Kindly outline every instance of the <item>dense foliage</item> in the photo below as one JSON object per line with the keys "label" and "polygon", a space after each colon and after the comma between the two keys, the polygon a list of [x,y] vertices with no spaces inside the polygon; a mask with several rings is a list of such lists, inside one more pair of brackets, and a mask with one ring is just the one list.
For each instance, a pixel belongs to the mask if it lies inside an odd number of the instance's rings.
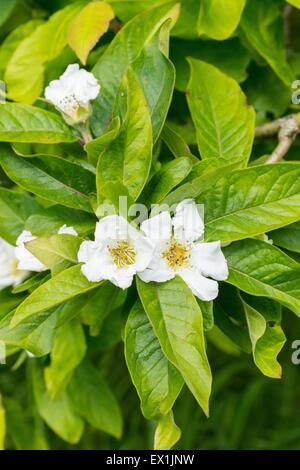
{"label": "dense foliage", "polygon": [[[168,449],[174,446],[185,449],[299,448],[299,389],[298,355],[292,363],[293,343],[300,338],[300,203],[299,124],[296,78],[300,77],[300,51],[299,46],[300,0],[109,0],[103,1],[32,0],[0,0],[0,77],[2,81],[0,112],[0,344],[7,363],[0,365],[0,449]],[[146,282],[138,275],[126,290],[118,287],[118,283],[105,280],[94,282],[85,273],[81,262],[87,254],[77,256],[86,240],[94,240],[95,224],[104,217],[103,208],[112,207],[118,215],[124,197],[128,208],[135,203],[145,204],[150,217],[154,205],[173,208],[186,199],[202,205],[205,227],[204,244],[220,242],[229,267],[229,277],[203,271],[204,276],[219,280],[219,295],[212,301],[198,295],[182,275],[163,282]],[[85,106],[75,104],[84,87],[79,87],[63,110],[45,89],[65,72],[68,66],[76,63],[94,75],[82,75],[94,89]],[[1,243],[8,251],[17,244],[19,254],[34,263],[18,282],[7,282]],[[128,213],[129,223],[138,214]]]}

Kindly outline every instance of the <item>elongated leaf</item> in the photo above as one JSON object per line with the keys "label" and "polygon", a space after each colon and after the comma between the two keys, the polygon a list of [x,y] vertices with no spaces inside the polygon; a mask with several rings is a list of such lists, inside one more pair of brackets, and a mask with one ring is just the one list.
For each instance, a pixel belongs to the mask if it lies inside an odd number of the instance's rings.
{"label": "elongated leaf", "polygon": [[43,369],[35,362],[31,368],[34,395],[39,414],[47,424],[59,437],[68,442],[74,444],[78,443],[83,432],[84,426],[83,420],[74,411],[68,396],[64,391],[57,400],[50,400],[47,394],[43,377]]}
{"label": "elongated leaf", "polygon": [[247,0],[202,0],[201,3],[198,25],[198,34],[200,35],[204,34],[216,40],[223,40],[227,38],[232,34],[239,24],[246,1]]}
{"label": "elongated leaf", "polygon": [[250,239],[235,243],[223,249],[230,269],[230,274],[227,282],[234,285],[245,292],[257,296],[263,296],[275,300],[288,308],[300,316],[300,287],[299,283],[300,267],[298,263],[275,247],[268,243],[258,240]]}
{"label": "elongated leaf", "polygon": [[3,1],[1,7],[0,20],[0,24],[1,26],[8,20],[10,16],[17,4],[17,0],[4,0],[4,3]]}
{"label": "elongated leaf", "polygon": [[42,311],[50,309],[78,295],[91,290],[100,285],[100,283],[90,283],[81,272],[81,265],[76,265],[58,274],[34,291],[18,308],[11,322],[11,326],[15,326],[20,323]]}
{"label": "elongated leaf", "polygon": [[73,264],[77,264],[78,262],[77,255],[82,239],[72,235],[64,234],[59,235],[54,235],[50,237],[40,237],[26,244],[26,248],[48,268],[51,269],[60,262],[66,260]]}
{"label": "elongated leaf", "polygon": [[151,120],[147,104],[142,91],[132,71],[128,72],[128,104],[126,116],[124,123],[121,128],[119,136],[114,140],[106,151],[99,158],[97,169],[97,183],[98,201],[101,201],[102,194],[102,186],[108,183],[113,183],[117,180],[128,189],[129,194],[135,201],[141,192],[146,182],[150,170],[152,155],[152,133]]}
{"label": "elongated leaf", "polygon": [[70,380],[75,369],[83,359],[86,351],[86,343],[83,329],[79,321],[75,319],[66,323],[58,329],[55,335],[53,346],[51,353],[51,364],[45,368],[44,373],[46,386],[50,399],[57,399],[61,393],[66,387]]}
{"label": "elongated leaf", "polygon": [[5,142],[27,142],[48,143],[71,142],[76,140],[74,135],[70,128],[66,125],[60,116],[51,112],[43,110],[39,108],[28,105],[16,103],[2,103],[0,107],[0,141]]}
{"label": "elongated leaf", "polygon": [[155,33],[168,18],[173,19],[178,10],[171,1],[170,3],[147,10],[134,18],[122,28],[100,58],[93,70],[94,74],[99,81],[102,88],[94,106],[94,114],[92,118],[92,125],[94,132],[97,136],[104,132],[108,126],[114,106],[115,98],[120,85],[121,81],[126,73],[127,68],[138,58],[142,51],[145,44],[152,38]]}
{"label": "elongated leaf", "polygon": [[126,325],[125,332],[125,352],[127,365],[141,401],[142,412],[146,418],[151,419],[164,415],[170,412],[183,384],[182,378],[176,368],[168,361],[163,352],[147,316],[140,302],[138,300],[130,312]]}
{"label": "elongated leaf", "polygon": [[150,320],[154,330],[160,342],[163,351],[170,362],[172,362],[179,371],[204,412],[208,415],[209,411],[209,399],[211,388],[211,372],[206,354],[202,314],[200,309],[192,293],[186,284],[179,277],[165,283],[152,283],[146,284],[139,280],[137,284],[139,294],[144,308]]}
{"label": "elongated leaf", "polygon": [[68,389],[69,396],[77,413],[88,421],[90,425],[117,438],[121,438],[123,425],[121,411],[115,397],[110,388],[97,369],[90,362],[86,361],[76,368]]}
{"label": "elongated leaf", "polygon": [[19,45],[10,60],[5,75],[5,81],[7,84],[9,96],[13,100],[25,103],[32,104],[42,92],[44,81],[44,67],[46,63],[56,58],[62,51],[67,44],[67,33],[70,22],[80,10],[84,4],[83,2],[76,2],[57,12],[45,23],[41,25]]}
{"label": "elongated leaf", "polygon": [[280,3],[276,0],[253,0],[247,3],[241,24],[246,35],[252,46],[256,49],[258,53],[262,55],[282,81],[289,87],[295,78],[291,68],[288,64],[285,53],[282,16],[279,9]]}
{"label": "elongated leaf", "polygon": [[154,441],[154,450],[169,450],[177,443],[181,436],[181,431],[176,424],[173,417],[173,413],[171,411],[168,415],[161,417],[159,421],[155,432]]}
{"label": "elongated leaf", "polygon": [[70,46],[75,52],[83,64],[86,64],[87,58],[91,50],[96,44],[100,38],[108,30],[109,22],[114,18],[114,12],[108,3],[100,1],[95,1],[87,4],[72,21],[69,27],[68,34],[68,42]]}
{"label": "elongated leaf", "polygon": [[1,394],[0,397],[0,451],[3,450],[4,450],[4,445],[6,433],[6,420],[5,411],[3,406]]}
{"label": "elongated leaf", "polygon": [[98,160],[105,150],[107,150],[114,139],[116,139],[119,134],[120,130],[120,118],[117,116],[112,120],[109,128],[106,133],[105,133],[93,140],[88,143],[84,147],[88,155],[89,161],[97,167]]}
{"label": "elongated leaf", "polygon": [[90,195],[95,189],[95,177],[91,172],[76,164],[59,157],[49,156],[39,156],[31,158],[24,158],[16,156],[8,146],[4,145],[0,147],[0,164],[9,177],[16,183],[23,188],[41,197],[61,204],[71,208],[80,209],[87,212],[93,212],[89,201]]}
{"label": "elongated leaf", "polygon": [[148,204],[153,204],[161,202],[170,192],[173,188],[180,184],[188,175],[192,169],[193,165],[191,159],[187,157],[181,157],[183,158],[178,158],[164,165],[151,179],[145,188],[141,196],[141,200]]}
{"label": "elongated leaf", "polygon": [[0,236],[13,245],[15,244],[17,238],[24,228],[24,225],[27,218],[40,209],[39,205],[33,198],[26,194],[22,193],[18,193],[14,191],[2,188],[0,188]]}
{"label": "elongated leaf", "polygon": [[[285,336],[280,325],[275,323],[274,325],[270,326],[269,321],[274,322],[272,309],[276,309],[276,303],[269,301],[271,304],[267,304],[268,300],[259,298],[256,300],[249,299],[249,295],[246,300],[243,296],[242,299],[245,311],[245,315],[249,330],[249,333],[252,345],[254,362],[264,375],[273,378],[280,378],[282,373],[281,367],[277,360],[277,356],[282,348],[286,340]],[[267,309],[267,314],[265,318],[264,313]],[[263,307],[261,310],[261,303]]]}
{"label": "elongated leaf", "polygon": [[227,76],[215,67],[207,63],[193,59],[189,59],[191,70],[191,77],[188,88],[187,95],[188,102],[197,133],[197,140],[200,153],[203,158],[221,157],[229,159],[240,157],[243,161],[247,162],[251,152],[254,136],[254,132],[255,114],[253,109],[247,105],[246,98],[236,81]]}
{"label": "elongated leaf", "polygon": [[266,232],[292,223],[300,219],[300,165],[296,163],[283,163],[271,165],[259,166],[235,171],[221,179],[212,187],[200,195],[197,201],[205,205],[206,240],[220,240],[225,243],[261,234]]}
{"label": "elongated leaf", "polygon": [[173,129],[172,129],[167,122],[164,127],[161,135],[162,139],[174,156],[175,158],[187,156],[193,158],[189,146],[185,142],[183,138]]}
{"label": "elongated leaf", "polygon": [[[160,134],[166,118],[171,102],[175,81],[175,69],[173,63],[168,59],[169,47],[169,36],[172,25],[172,20],[168,19],[160,28],[149,42],[146,43],[139,57],[132,65],[133,69],[140,84],[149,107],[152,121],[153,133],[153,141],[156,142]],[[151,77],[151,86],[149,86],[149,77]]]}

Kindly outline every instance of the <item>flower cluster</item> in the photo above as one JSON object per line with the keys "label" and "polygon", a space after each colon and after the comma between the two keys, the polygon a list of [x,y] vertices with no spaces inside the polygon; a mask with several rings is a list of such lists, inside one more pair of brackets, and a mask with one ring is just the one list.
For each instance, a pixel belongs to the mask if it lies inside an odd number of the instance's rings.
{"label": "flower cluster", "polygon": [[120,288],[127,288],[131,285],[135,274],[145,282],[165,282],[179,275],[184,280],[199,299],[206,301],[215,299],[218,294],[218,281],[225,280],[228,276],[228,269],[226,260],[221,250],[221,242],[205,243],[201,241],[204,233],[204,224],[198,212],[197,206],[193,200],[185,200],[177,206],[175,216],[171,218],[170,213],[165,211],[143,222],[138,230],[129,224],[123,217],[115,215],[105,217],[96,224],[95,241],[83,241],[78,254],[78,260],[82,264],[82,273],[91,282],[98,282],[102,280],[108,280]]}

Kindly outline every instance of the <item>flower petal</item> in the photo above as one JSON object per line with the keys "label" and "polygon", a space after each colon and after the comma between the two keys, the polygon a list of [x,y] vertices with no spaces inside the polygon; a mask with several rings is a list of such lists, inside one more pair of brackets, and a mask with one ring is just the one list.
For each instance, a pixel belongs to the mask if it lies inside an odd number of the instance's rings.
{"label": "flower petal", "polygon": [[186,199],[176,206],[176,213],[172,220],[174,228],[174,235],[176,240],[193,242],[203,236],[204,232],[204,224],[202,219],[200,216],[196,203],[191,199]]}
{"label": "flower petal", "polygon": [[170,240],[172,236],[172,223],[170,213],[166,211],[164,211],[155,216],[148,219],[141,223],[141,231],[152,241],[156,244],[163,240]]}
{"label": "flower petal", "polygon": [[145,282],[164,282],[174,278],[175,277],[175,273],[168,265],[162,255],[166,245],[166,243],[162,243],[157,246],[155,250],[150,263],[147,268],[143,271],[137,273],[140,278]]}
{"label": "flower petal", "polygon": [[218,297],[218,283],[215,281],[207,278],[203,276],[198,272],[194,269],[190,268],[183,268],[177,273],[186,283],[190,288],[195,296],[204,301],[208,301],[213,300]]}
{"label": "flower petal", "polygon": [[76,230],[72,227],[69,227],[65,224],[59,229],[58,234],[68,234],[76,236],[78,236],[78,234]]}
{"label": "flower petal", "polygon": [[121,216],[115,215],[110,215],[112,216],[107,216],[102,219],[96,224],[95,239],[97,241],[104,241],[109,239],[114,240],[126,240],[130,238],[134,240],[140,236],[139,232],[133,227],[129,224],[127,220]]}
{"label": "flower petal", "polygon": [[82,263],[86,263],[96,255],[98,244],[93,241],[84,241],[80,246],[77,256],[79,262]]}
{"label": "flower petal", "polygon": [[228,268],[226,259],[221,249],[221,245],[220,240],[216,242],[206,243],[198,243],[193,246],[191,253],[191,259],[193,264],[204,276],[211,277],[219,281],[228,279]]}
{"label": "flower petal", "polygon": [[136,257],[134,265],[134,267],[137,272],[142,271],[146,269],[150,263],[154,252],[154,247],[151,241],[147,238],[141,235],[140,235],[138,239],[137,239],[133,242],[136,253]]}
{"label": "flower petal", "polygon": [[18,261],[17,269],[20,270],[40,272],[44,271],[48,268],[42,263],[26,248],[25,243],[35,240],[37,237],[33,236],[29,231],[24,230],[17,239],[16,243],[17,247],[15,249],[15,255]]}

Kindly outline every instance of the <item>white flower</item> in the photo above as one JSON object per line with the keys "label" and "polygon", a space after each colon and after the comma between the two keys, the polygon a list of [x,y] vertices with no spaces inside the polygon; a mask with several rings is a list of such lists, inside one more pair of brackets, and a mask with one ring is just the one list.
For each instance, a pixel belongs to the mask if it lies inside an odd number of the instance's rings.
{"label": "white flower", "polygon": [[197,206],[193,200],[186,200],[178,204],[175,215],[172,220],[169,212],[163,212],[141,223],[141,230],[155,245],[155,251],[151,262],[144,272],[138,274],[144,282],[164,282],[173,278],[177,275],[183,279],[199,299],[206,301],[215,299],[218,294],[218,281],[228,279],[228,269],[226,260],[221,250],[221,242],[204,243],[198,240],[204,235],[204,224],[197,210]]}
{"label": "white flower", "polygon": [[71,124],[83,122],[87,120],[91,111],[90,104],[90,100],[94,100],[98,95],[100,91],[100,85],[92,73],[88,72],[84,69],[80,69],[78,64],[70,64],[64,73],[58,80],[51,81],[49,85],[45,90],[45,98],[54,104],[54,105],[64,116],[67,121]]}
{"label": "white flower", "polygon": [[0,289],[7,287],[11,285],[15,286],[19,284],[27,277],[28,273],[25,271],[17,271],[17,265],[18,261],[15,255],[15,247],[9,244],[1,238],[0,240]]}
{"label": "white flower", "polygon": [[24,230],[20,235],[17,240],[16,244],[17,246],[15,250],[15,254],[18,260],[18,264],[17,269],[22,270],[34,271],[39,272],[45,271],[47,269],[45,265],[38,260],[25,246],[26,243],[37,239],[37,237],[33,236],[30,231]]}
{"label": "white flower", "polygon": [[59,229],[58,234],[67,234],[75,236],[78,236],[78,234],[76,230],[72,227],[69,227],[65,224]]}
{"label": "white flower", "polygon": [[98,282],[105,279],[110,281],[115,285],[121,288],[128,288],[132,283],[134,275],[138,272],[144,271],[150,262],[153,252],[153,247],[150,241],[139,231],[134,228],[121,216],[114,215],[105,217],[96,224],[95,241],[84,241],[81,245],[78,255],[78,261],[84,263],[81,269],[85,277],[91,282]]}
{"label": "white flower", "polygon": [[[18,261],[17,269],[22,270],[41,272],[47,270],[47,267],[42,263],[27,249],[25,245],[26,243],[37,239],[38,237],[32,235],[31,231],[24,230],[17,239],[15,251],[15,255]],[[59,229],[58,234],[68,234],[76,236],[78,235],[76,231],[73,227],[69,227],[64,225]]]}

